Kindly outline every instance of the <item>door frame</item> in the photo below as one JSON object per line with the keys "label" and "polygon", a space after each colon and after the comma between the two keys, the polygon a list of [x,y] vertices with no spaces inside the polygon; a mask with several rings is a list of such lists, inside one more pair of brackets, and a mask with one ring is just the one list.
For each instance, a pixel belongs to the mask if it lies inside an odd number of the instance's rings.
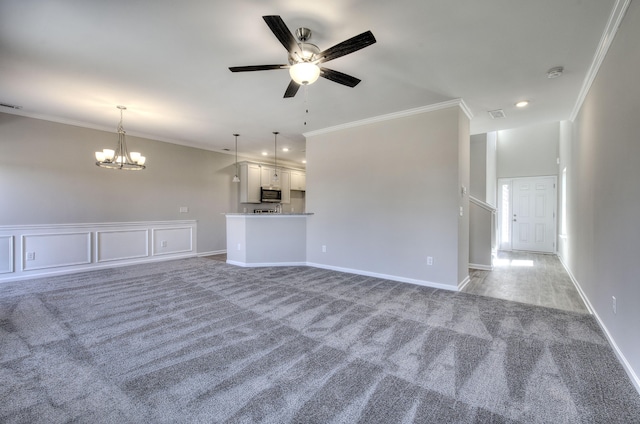
{"label": "door frame", "polygon": [[[513,184],[514,180],[531,180],[541,178],[552,178],[555,191],[553,198],[553,253],[557,255],[558,247],[558,213],[558,179],[557,175],[540,175],[542,176],[527,177],[498,178],[497,193],[497,209],[496,244],[498,250],[513,251],[513,222],[511,218],[513,214]],[[508,205],[504,204],[503,195],[503,186],[508,186],[509,196]],[[502,233],[505,225],[509,234],[504,241]],[[549,252],[540,252],[544,254]]]}

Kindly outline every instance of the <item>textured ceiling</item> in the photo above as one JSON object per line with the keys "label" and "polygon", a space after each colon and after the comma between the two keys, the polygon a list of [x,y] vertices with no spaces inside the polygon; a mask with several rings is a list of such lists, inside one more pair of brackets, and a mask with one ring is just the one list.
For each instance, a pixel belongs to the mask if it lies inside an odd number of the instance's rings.
{"label": "textured ceiling", "polygon": [[[234,147],[233,133],[238,132],[240,154],[258,158],[263,150],[273,153],[273,131],[280,131],[278,145],[291,148],[282,158],[298,164],[304,157],[304,133],[359,120],[462,98],[475,116],[471,122],[472,134],[569,118],[593,60],[616,0],[547,0],[525,1],[501,0],[423,0],[392,2],[381,0],[272,1],[266,0],[209,1],[129,0],[99,1],[45,0],[0,0],[0,102],[23,106],[19,111],[0,107],[1,111],[116,132],[119,115],[116,105],[127,105],[123,124],[128,133],[218,151]],[[324,49],[369,29],[374,33],[378,43],[325,65],[363,80],[356,88],[349,88],[322,78],[290,99],[282,98],[290,79],[286,70],[240,73],[230,73],[229,66],[287,63],[287,53],[263,22],[262,15],[281,15],[291,31],[304,25],[313,31],[311,42]],[[553,66],[565,66],[563,77],[547,80],[546,71]],[[504,108],[505,119],[492,120],[486,111]],[[515,109],[514,103],[525,98],[532,103],[525,109]]]}

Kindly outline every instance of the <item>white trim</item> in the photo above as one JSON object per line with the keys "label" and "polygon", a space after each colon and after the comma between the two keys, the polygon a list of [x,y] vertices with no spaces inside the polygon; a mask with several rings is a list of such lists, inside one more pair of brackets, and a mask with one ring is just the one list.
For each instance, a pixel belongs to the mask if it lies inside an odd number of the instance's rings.
{"label": "white trim", "polygon": [[4,273],[10,274],[15,272],[14,261],[15,235],[1,235],[0,238],[1,239],[5,238],[8,239],[8,245],[9,249],[8,256],[8,267],[7,271],[1,271],[0,269],[0,274],[6,274]]}
{"label": "white trim", "polygon": [[[179,221],[158,221],[115,223],[95,223],[0,226],[0,238],[12,237],[10,265],[12,272],[0,272],[0,282],[21,280],[77,272],[94,269],[154,261],[193,257],[197,256],[197,220],[181,220]],[[126,238],[122,240],[114,240],[106,247],[110,250],[105,256],[101,250],[106,248],[100,244],[101,236],[118,235],[136,234],[135,250],[130,249]],[[150,234],[168,231],[169,249],[156,249],[151,257]],[[33,261],[26,261],[27,251],[33,251],[36,255]],[[30,239],[36,244],[30,246]],[[153,256],[163,256],[157,259]]]}
{"label": "white trim", "polygon": [[493,213],[496,213],[497,209],[493,206],[487,203],[472,196],[469,196],[469,201],[486,210]]}
{"label": "white trim", "polygon": [[397,112],[347,123],[331,127],[303,133],[306,138],[310,137],[333,132],[349,128],[357,127],[374,123],[386,121],[414,115],[429,112],[445,109],[458,106],[471,121],[474,116],[462,98],[448,101]]}
{"label": "white trim", "polygon": [[311,267],[331,270],[353,274],[366,276],[401,282],[451,291],[456,291],[460,290],[456,286],[452,286],[439,283],[432,282],[425,280],[420,280],[396,276],[376,273],[367,271],[332,266],[321,264],[307,262],[306,265]]}
{"label": "white trim", "polygon": [[52,224],[41,224],[19,225],[6,225],[0,226],[0,231],[11,230],[27,230],[48,229],[75,228],[73,229],[89,227],[92,228],[105,227],[109,227],[109,228],[117,226],[119,228],[131,226],[137,226],[135,227],[146,226],[169,225],[188,225],[197,223],[197,220],[173,220],[169,221],[150,221],[128,222],[112,222],[90,223],[74,223]]}
{"label": "white trim", "polygon": [[613,41],[623,18],[632,0],[617,0],[612,11],[608,21],[589,69],[585,77],[584,81],[573,109],[569,118],[571,122],[575,121],[585,99],[587,95]]}
{"label": "white trim", "polygon": [[[458,291],[463,291],[466,286],[471,282],[470,277],[468,274],[463,281],[458,284]],[[471,266],[470,264],[469,267]]]}
{"label": "white trim", "polygon": [[[19,109],[15,109],[3,108],[2,112],[6,113],[55,123],[111,133],[117,137],[116,120],[114,117],[114,125],[107,126],[83,121],[79,121],[51,115],[36,113]],[[169,138],[164,136],[140,132],[132,131],[127,127],[126,133],[128,137],[133,137],[162,142],[211,151],[224,154],[234,154],[221,150],[214,150],[209,146],[195,142],[187,141],[180,139]]]}
{"label": "white trim", "polygon": [[[116,125],[115,118],[113,126],[100,125],[93,123],[68,119],[61,117],[44,114],[40,114],[20,109],[3,108],[2,113],[22,116],[28,118],[41,120],[59,124],[72,126],[111,133],[117,136]],[[132,131],[127,127],[127,136],[156,141],[214,152],[226,155],[233,155],[234,153],[220,148],[216,148],[206,144],[188,140],[165,137],[161,135]],[[285,165],[300,167],[299,163],[284,159],[279,158],[278,161]],[[242,157],[252,160],[263,160],[262,156],[249,154],[241,154]]]}
{"label": "white trim", "polygon": [[199,252],[197,253],[197,257],[204,257],[218,255],[227,253],[226,249],[222,250],[213,251],[205,252]]}
{"label": "white trim", "polygon": [[[92,233],[90,232],[79,232],[57,233],[41,233],[25,234],[21,235],[21,260],[20,262],[21,266],[20,270],[23,272],[28,272],[54,268],[74,266],[84,265],[88,265],[92,263],[91,247]],[[86,257],[81,260],[70,262],[57,262],[53,264],[34,266],[29,266],[28,262],[26,258],[27,252],[27,242],[29,238],[35,239],[36,238],[72,236],[78,236],[76,235],[85,236],[86,249],[85,250]]]}
{"label": "white trim", "polygon": [[260,267],[273,267],[296,266],[305,266],[308,264],[305,262],[288,262],[266,263],[248,263],[236,261],[228,260],[227,259],[226,263],[232,265],[249,268]]}
{"label": "white trim", "polygon": [[106,262],[96,263],[89,267],[70,267],[60,270],[32,273],[28,275],[24,275],[8,278],[4,278],[0,280],[0,287],[3,283],[27,280],[64,275],[69,275],[84,272],[89,272],[102,269],[109,269],[135,265],[153,262],[159,262],[196,257],[195,253],[191,254],[185,255],[178,255],[170,257],[149,257],[138,260],[134,260],[118,262]]}
{"label": "white trim", "polygon": [[579,283],[572,273],[567,265],[562,258],[558,254],[558,258],[578,291],[588,310],[595,317],[597,322],[604,333],[609,343],[630,379],[635,388],[640,395],[640,377],[636,374],[625,356],[619,348],[613,337],[612,337],[604,323],[591,304],[588,298],[582,289]]}
{"label": "white trim", "polygon": [[[121,229],[113,230],[101,230],[95,232],[95,245],[94,249],[95,255],[95,262],[100,263],[114,261],[118,261],[141,258],[150,256],[149,253],[149,230],[145,228],[140,229],[126,230]],[[109,258],[107,259],[102,256],[101,241],[101,236],[104,234],[129,233],[133,233],[135,232],[140,232],[144,233],[144,239],[145,249],[144,253],[132,256],[125,256]]]}
{"label": "white trim", "polygon": [[469,263],[468,267],[471,269],[481,270],[488,271],[493,271],[493,267],[492,265],[488,265],[476,264]]}

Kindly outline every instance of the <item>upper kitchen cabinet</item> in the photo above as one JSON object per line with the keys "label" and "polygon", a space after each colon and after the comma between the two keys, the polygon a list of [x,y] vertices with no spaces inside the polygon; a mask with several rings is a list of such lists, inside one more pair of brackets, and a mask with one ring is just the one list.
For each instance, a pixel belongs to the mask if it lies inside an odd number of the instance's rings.
{"label": "upper kitchen cabinet", "polygon": [[240,203],[261,203],[261,168],[258,164],[248,163],[242,163],[239,165],[240,169]]}
{"label": "upper kitchen cabinet", "polygon": [[306,175],[304,172],[300,171],[296,171],[292,170],[291,173],[291,185],[290,189],[293,190],[305,191],[306,189]]}
{"label": "upper kitchen cabinet", "polygon": [[304,171],[292,170],[278,167],[278,180],[274,182],[274,167],[272,166],[248,162],[239,162],[240,174],[240,203],[261,203],[261,187],[281,189],[282,195],[282,199],[281,203],[288,204],[291,202],[291,190],[297,190],[304,191],[306,188],[306,177]]}
{"label": "upper kitchen cabinet", "polygon": [[[281,185],[278,177],[278,181],[274,181],[274,175],[275,171],[274,167],[270,166],[261,165],[261,186],[263,187],[276,188],[280,188]],[[278,176],[279,176],[281,169],[278,169]]]}

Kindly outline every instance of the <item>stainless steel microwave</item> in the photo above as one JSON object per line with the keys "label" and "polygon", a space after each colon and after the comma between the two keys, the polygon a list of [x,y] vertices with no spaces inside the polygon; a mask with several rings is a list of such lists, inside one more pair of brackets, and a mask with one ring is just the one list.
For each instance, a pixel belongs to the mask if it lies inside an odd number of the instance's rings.
{"label": "stainless steel microwave", "polygon": [[281,203],[282,199],[282,194],[280,189],[272,188],[267,188],[261,187],[261,203]]}

